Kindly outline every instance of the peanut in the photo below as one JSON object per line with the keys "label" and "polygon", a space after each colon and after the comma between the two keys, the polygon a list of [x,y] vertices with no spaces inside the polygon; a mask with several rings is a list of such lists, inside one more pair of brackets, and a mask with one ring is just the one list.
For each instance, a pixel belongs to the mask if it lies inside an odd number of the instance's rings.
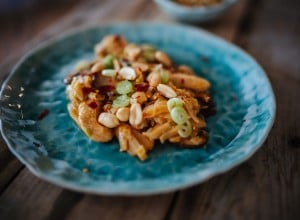
{"label": "peanut", "polygon": [[119,75],[124,79],[131,80],[135,80],[137,76],[137,75],[134,69],[130,67],[122,67],[119,72]]}
{"label": "peanut", "polygon": [[136,62],[131,65],[135,68],[139,68],[142,72],[147,72],[145,71],[149,70],[149,66],[147,64],[143,63]]}
{"label": "peanut", "polygon": [[126,54],[127,54],[129,60],[133,61],[137,59],[137,58],[141,52],[142,51],[141,48],[140,48],[134,44],[128,44],[125,48],[125,50],[124,48]]}
{"label": "peanut", "polygon": [[99,115],[98,120],[98,122],[103,125],[109,128],[114,128],[118,126],[119,125],[119,121],[117,117],[111,113],[103,112]]}
{"label": "peanut", "polygon": [[113,60],[114,68],[116,71],[119,71],[121,67],[120,68],[120,64],[118,60],[116,59]]}
{"label": "peanut", "polygon": [[102,62],[98,62],[94,64],[91,69],[92,72],[99,72],[103,70],[104,66]]}
{"label": "peanut", "polygon": [[130,109],[127,107],[122,107],[118,109],[116,113],[116,116],[120,121],[125,122],[129,120]]}
{"label": "peanut", "polygon": [[155,59],[161,63],[166,66],[171,66],[171,62],[172,64],[171,60],[167,54],[161,51],[156,51],[155,55]]}
{"label": "peanut", "polygon": [[157,89],[161,94],[167,98],[173,98],[177,96],[176,92],[169,86],[164,84],[159,84],[157,87]]}
{"label": "peanut", "polygon": [[147,98],[145,93],[143,92],[136,92],[132,94],[130,102],[131,102],[131,104],[137,103],[142,104],[147,101]]}
{"label": "peanut", "polygon": [[150,86],[155,87],[159,84],[161,80],[160,75],[160,74],[156,72],[153,72],[149,74],[147,78],[148,83],[149,81]]}
{"label": "peanut", "polygon": [[138,126],[142,121],[143,117],[142,112],[141,105],[137,103],[135,103],[131,105],[130,110],[129,123],[134,126]]}

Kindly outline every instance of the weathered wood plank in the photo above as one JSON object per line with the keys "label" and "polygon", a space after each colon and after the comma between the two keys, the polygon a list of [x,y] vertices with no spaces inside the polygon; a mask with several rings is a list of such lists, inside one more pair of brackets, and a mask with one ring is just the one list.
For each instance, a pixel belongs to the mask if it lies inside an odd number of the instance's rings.
{"label": "weathered wood plank", "polygon": [[69,191],[45,182],[35,177],[26,169],[20,173],[17,178],[18,180],[13,182],[5,192],[0,196],[0,219],[73,219],[85,219],[89,216],[89,219],[105,219],[109,220],[114,219],[163,219],[166,212],[172,200],[173,194],[160,195],[156,196],[138,197],[133,198],[123,197],[93,196]]}
{"label": "weathered wood plank", "polygon": [[[24,45],[28,45],[28,42],[35,38],[37,34],[44,30],[47,27],[54,24],[57,21],[63,18],[65,14],[73,9],[78,3],[82,2],[82,0],[78,1],[70,0],[65,0],[63,1],[58,1],[54,4],[48,1],[45,1],[38,3],[37,7],[18,12],[14,14],[1,15],[0,23],[1,29],[0,42],[0,57],[1,63],[4,63],[5,61],[15,57],[16,53],[22,53]],[[32,44],[29,46],[33,46],[36,44]],[[27,47],[26,50],[30,48],[31,47]]]}
{"label": "weathered wood plank", "polygon": [[0,195],[2,191],[7,185],[10,181],[23,166],[7,149],[3,140],[0,138],[0,148]]}
{"label": "weathered wood plank", "polygon": [[299,6],[299,2],[295,0],[287,2],[280,0],[266,0],[262,2],[252,1],[251,10],[241,25],[243,32],[237,36],[236,41],[247,50],[262,64],[271,80],[277,101],[277,117],[273,128],[263,147],[248,161],[241,166],[224,175],[214,178],[206,183],[187,190],[180,194],[171,219],[199,219],[200,215],[202,219],[298,219],[300,215],[299,205],[300,201],[300,114],[300,108],[298,91],[300,87],[299,63],[300,51]]}
{"label": "weathered wood plank", "polygon": [[83,219],[87,217],[87,212],[90,219],[99,219],[99,215],[104,220],[119,219],[138,220],[142,219],[153,220],[163,219],[171,203],[174,194],[167,194],[165,195],[152,196],[131,198],[125,197],[115,197],[85,196],[84,199],[79,202],[70,213],[67,219],[74,220],[79,220]]}
{"label": "weathered wood plank", "polygon": [[0,219],[46,219],[48,215],[52,210],[52,206],[59,199],[59,195],[64,195],[64,201],[66,210],[69,203],[75,203],[80,196],[75,193],[71,193],[72,195],[67,191],[55,186],[42,181],[34,176],[26,169],[17,176],[18,181],[14,181],[10,185],[8,189],[1,195],[0,202]]}

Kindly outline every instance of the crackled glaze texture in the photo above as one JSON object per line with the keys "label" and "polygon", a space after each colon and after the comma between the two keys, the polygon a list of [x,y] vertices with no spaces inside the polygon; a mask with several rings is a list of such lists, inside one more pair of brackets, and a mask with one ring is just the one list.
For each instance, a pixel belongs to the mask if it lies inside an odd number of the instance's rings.
{"label": "crackled glaze texture", "polygon": [[[18,63],[9,78],[3,86],[1,96],[1,111],[2,133],[11,151],[37,176],[59,185],[76,190],[101,194],[148,194],[169,191],[189,186],[201,182],[214,175],[224,172],[245,160],[257,150],[265,138],[273,122],[275,109],[275,103],[271,87],[263,71],[254,60],[239,49],[228,43],[203,31],[183,26],[164,24],[136,23],[134,24],[120,24],[92,28],[64,36],[44,45],[30,53]],[[147,160],[143,162],[125,153],[120,153],[117,140],[104,144],[91,141],[84,135],[71,119],[67,112],[64,79],[76,62],[82,59],[90,59],[93,55],[93,47],[103,36],[113,33],[124,35],[129,41],[139,43],[148,42],[168,52],[176,63],[191,65],[198,74],[208,79],[212,84],[211,93],[217,107],[217,114],[208,119],[209,141],[206,148],[192,149],[185,149],[169,144],[157,144]],[[37,120],[39,116],[46,109],[50,112],[41,120]],[[82,168],[88,168],[89,173],[83,173]]]}

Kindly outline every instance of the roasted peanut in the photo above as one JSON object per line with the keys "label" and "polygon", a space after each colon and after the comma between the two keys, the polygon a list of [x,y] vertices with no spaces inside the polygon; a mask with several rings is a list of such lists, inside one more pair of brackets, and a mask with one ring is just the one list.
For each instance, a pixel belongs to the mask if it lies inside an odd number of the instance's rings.
{"label": "roasted peanut", "polygon": [[137,58],[141,52],[142,51],[141,48],[140,49],[137,45],[133,44],[128,44],[125,48],[124,50],[126,55],[127,55],[129,60],[133,61],[137,59]]}
{"label": "roasted peanut", "polygon": [[118,126],[119,125],[119,121],[117,117],[114,115],[110,113],[104,112],[103,112],[99,115],[98,120],[98,122],[103,125],[109,128],[114,128]]}
{"label": "roasted peanut", "polygon": [[161,63],[166,66],[170,66],[172,64],[171,60],[167,54],[161,51],[156,51],[155,55],[155,59]]}
{"label": "roasted peanut", "polygon": [[143,117],[141,106],[140,104],[136,103],[131,105],[130,110],[129,123],[134,126],[138,126],[142,121]]}
{"label": "roasted peanut", "polygon": [[147,72],[145,71],[149,70],[149,66],[147,64],[143,63],[136,62],[131,65],[135,68],[139,68],[142,72]]}
{"label": "roasted peanut", "polygon": [[121,78],[129,80],[135,80],[137,76],[137,75],[134,69],[130,67],[122,67],[119,72],[119,74],[121,77]]}
{"label": "roasted peanut", "polygon": [[132,94],[130,102],[131,102],[131,104],[137,103],[142,104],[147,101],[147,98],[145,92],[136,92]]}
{"label": "roasted peanut", "polygon": [[153,72],[148,75],[147,80],[148,81],[150,86],[155,87],[159,84],[161,80],[160,75],[160,74],[156,72]]}
{"label": "roasted peanut", "polygon": [[116,116],[120,121],[125,122],[129,120],[130,109],[127,107],[122,107],[118,109],[116,113]]}
{"label": "roasted peanut", "polygon": [[169,86],[164,84],[159,84],[157,87],[157,89],[161,94],[167,98],[173,98],[177,96],[176,92]]}
{"label": "roasted peanut", "polygon": [[91,69],[92,72],[99,72],[103,70],[104,66],[102,62],[98,62],[94,64]]}
{"label": "roasted peanut", "polygon": [[121,67],[120,68],[120,64],[118,60],[116,59],[113,60],[114,69],[117,71],[119,71]]}

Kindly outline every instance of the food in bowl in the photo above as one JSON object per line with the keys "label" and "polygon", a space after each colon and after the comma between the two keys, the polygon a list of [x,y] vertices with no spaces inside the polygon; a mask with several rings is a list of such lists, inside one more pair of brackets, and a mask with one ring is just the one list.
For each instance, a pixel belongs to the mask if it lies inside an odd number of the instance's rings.
{"label": "food in bowl", "polygon": [[75,70],[64,79],[67,85],[66,92],[69,100],[68,109],[70,115],[85,134],[95,142],[108,142],[116,136],[120,145],[120,151],[125,151],[143,161],[147,158],[147,152],[153,149],[155,141],[163,143],[167,141],[185,147],[200,147],[206,144],[208,136],[204,114],[213,110],[212,100],[209,94],[210,83],[205,79],[196,75],[192,69],[185,65],[175,65],[171,59],[165,52],[147,44],[137,45],[133,43],[128,43],[124,37],[117,35],[107,35],[95,47],[95,59],[91,61],[82,61],[77,64]]}

